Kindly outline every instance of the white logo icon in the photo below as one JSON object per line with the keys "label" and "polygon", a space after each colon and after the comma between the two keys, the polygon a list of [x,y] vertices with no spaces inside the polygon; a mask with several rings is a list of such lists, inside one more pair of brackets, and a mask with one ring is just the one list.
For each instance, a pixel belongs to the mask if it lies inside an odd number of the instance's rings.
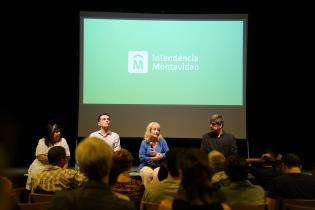
{"label": "white logo icon", "polygon": [[131,73],[147,73],[148,71],[148,52],[146,51],[128,51],[128,72]]}

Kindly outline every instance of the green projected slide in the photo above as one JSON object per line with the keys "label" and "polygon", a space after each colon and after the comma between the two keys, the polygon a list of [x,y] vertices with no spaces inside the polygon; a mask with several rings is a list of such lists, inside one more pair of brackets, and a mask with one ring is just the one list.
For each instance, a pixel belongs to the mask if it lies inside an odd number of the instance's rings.
{"label": "green projected slide", "polygon": [[160,20],[83,18],[83,47],[82,51],[83,57],[83,91],[83,104],[128,104],[163,105],[243,105],[244,101],[244,20]]}

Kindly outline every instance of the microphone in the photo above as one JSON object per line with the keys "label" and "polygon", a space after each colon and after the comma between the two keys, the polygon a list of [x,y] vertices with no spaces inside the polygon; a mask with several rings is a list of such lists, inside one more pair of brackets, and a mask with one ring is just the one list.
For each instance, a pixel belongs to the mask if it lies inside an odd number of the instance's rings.
{"label": "microphone", "polygon": [[150,151],[151,149],[150,154],[151,156],[155,156],[154,145],[154,143],[152,142],[150,142]]}

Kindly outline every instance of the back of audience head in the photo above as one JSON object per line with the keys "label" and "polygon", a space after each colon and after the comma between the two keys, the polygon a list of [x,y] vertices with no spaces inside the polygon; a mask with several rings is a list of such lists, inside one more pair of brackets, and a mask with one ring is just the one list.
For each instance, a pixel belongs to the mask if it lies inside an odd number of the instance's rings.
{"label": "back of audience head", "polygon": [[57,165],[61,167],[63,167],[66,163],[67,162],[66,157],[66,151],[64,147],[60,146],[53,146],[53,147],[49,149],[48,154],[48,161],[50,165]]}
{"label": "back of audience head", "polygon": [[174,148],[168,151],[166,155],[166,166],[168,171],[172,177],[179,177],[179,173],[177,165],[178,162],[182,157],[185,152],[185,149],[183,148],[177,147],[179,148]]}
{"label": "back of audience head", "polygon": [[158,180],[161,181],[167,178],[168,176],[168,171],[166,162],[165,161],[161,163],[157,176]]}
{"label": "back of audience head", "polygon": [[232,182],[240,181],[249,179],[248,178],[249,166],[246,160],[246,159],[239,155],[231,155],[226,159],[225,166],[226,167],[225,171],[228,176]]}
{"label": "back of audience head", "polygon": [[275,164],[275,158],[268,154],[268,153],[266,154],[262,154],[262,156],[260,158],[262,165],[266,167],[269,166],[274,166]]}
{"label": "back of audience head", "polygon": [[161,181],[167,178],[169,173],[173,178],[178,178],[179,176],[178,168],[177,164],[179,159],[181,158],[185,151],[185,148],[178,147],[176,148],[171,149],[166,153],[166,157],[165,160],[160,166],[160,168],[158,172],[158,177],[159,181]]}
{"label": "back of audience head", "polygon": [[113,155],[113,162],[112,167],[110,173],[110,182],[111,184],[115,183],[119,174],[123,172],[128,171],[131,169],[132,165],[134,159],[131,153],[126,149],[122,148],[123,149],[114,152]]}
{"label": "back of audience head", "polygon": [[80,171],[84,173],[88,178],[88,179],[93,180],[100,181],[104,179],[104,177],[108,176],[112,165],[113,153],[112,148],[106,143],[102,140],[94,137],[90,137],[92,138],[87,138],[80,142],[76,150],[76,159],[80,168]]}
{"label": "back of audience head", "polygon": [[210,167],[214,173],[215,172],[224,171],[225,167],[225,158],[224,154],[216,150],[213,150],[208,153],[208,159]]}
{"label": "back of audience head", "polygon": [[265,149],[264,149],[260,157],[261,164],[264,166],[274,166],[276,162],[275,155],[274,151],[272,149],[268,148],[267,148]]}
{"label": "back of audience head", "polygon": [[186,199],[189,200],[200,199],[204,201],[207,200],[204,198],[213,195],[213,191],[210,180],[212,173],[208,163],[207,154],[203,153],[198,149],[188,149],[185,153],[181,161],[179,166],[181,175],[181,184],[185,192]]}
{"label": "back of audience head", "polygon": [[302,167],[301,162],[301,161],[298,155],[294,153],[288,153],[284,154],[284,155],[282,159],[282,164],[287,167],[289,168],[293,167],[297,167],[301,168]]}
{"label": "back of audience head", "polygon": [[264,148],[261,153],[261,156],[265,155],[269,156],[273,158],[275,158],[275,153],[273,149],[269,148]]}

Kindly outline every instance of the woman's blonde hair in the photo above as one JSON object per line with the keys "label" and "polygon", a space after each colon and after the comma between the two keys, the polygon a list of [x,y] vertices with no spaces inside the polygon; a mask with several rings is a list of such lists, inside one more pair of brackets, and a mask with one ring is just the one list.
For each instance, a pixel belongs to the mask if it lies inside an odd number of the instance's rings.
{"label": "woman's blonde hair", "polygon": [[[156,125],[160,126],[161,125],[157,122],[151,122],[147,125],[144,135],[144,139],[148,141],[150,141],[151,135],[151,131],[152,127]],[[162,136],[161,131],[160,131],[158,139],[162,138]]]}
{"label": "woman's blonde hair", "polygon": [[109,174],[111,168],[113,156],[113,152],[111,147],[107,143],[100,139],[93,137],[91,138],[86,138],[80,142],[76,149],[76,159],[81,171],[91,180],[100,180]]}

